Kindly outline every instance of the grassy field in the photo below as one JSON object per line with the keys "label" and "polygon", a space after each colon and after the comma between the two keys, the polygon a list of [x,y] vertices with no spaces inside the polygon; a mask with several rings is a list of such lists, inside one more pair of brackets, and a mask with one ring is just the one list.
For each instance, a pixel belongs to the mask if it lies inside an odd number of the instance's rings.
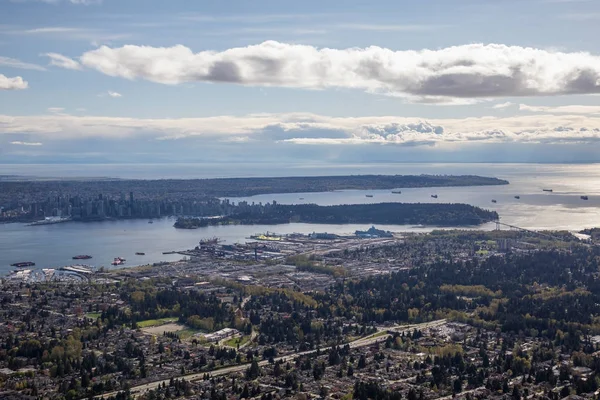
{"label": "grassy field", "polygon": [[235,348],[239,345],[240,346],[244,345],[246,343],[250,340],[250,336],[241,336],[243,337],[238,337],[232,338],[226,341],[222,342],[224,344],[223,345]]}
{"label": "grassy field", "polygon": [[164,318],[160,319],[156,319],[141,321],[136,324],[140,328],[145,328],[157,326],[178,321],[178,318]]}
{"label": "grassy field", "polygon": [[184,329],[177,332],[177,335],[180,339],[184,340],[192,338],[195,334],[201,333],[202,331],[196,329],[188,328],[186,329]]}
{"label": "grassy field", "polygon": [[101,313],[87,313],[85,314],[86,318],[94,319],[94,320],[98,319],[101,315]]}

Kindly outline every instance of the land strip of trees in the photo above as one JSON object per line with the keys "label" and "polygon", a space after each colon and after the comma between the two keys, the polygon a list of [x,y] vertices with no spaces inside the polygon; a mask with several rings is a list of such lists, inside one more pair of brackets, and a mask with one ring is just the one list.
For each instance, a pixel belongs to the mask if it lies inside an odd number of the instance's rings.
{"label": "land strip of trees", "polygon": [[314,204],[300,205],[274,205],[260,209],[260,213],[250,211],[237,213],[219,218],[179,218],[175,224],[175,228],[192,229],[211,225],[230,224],[282,224],[290,222],[324,224],[350,224],[354,223],[402,225],[409,224],[417,224],[433,226],[462,226],[479,225],[487,221],[497,220],[499,216],[496,212],[465,204],[377,203],[379,204],[361,204],[326,206],[319,206]]}

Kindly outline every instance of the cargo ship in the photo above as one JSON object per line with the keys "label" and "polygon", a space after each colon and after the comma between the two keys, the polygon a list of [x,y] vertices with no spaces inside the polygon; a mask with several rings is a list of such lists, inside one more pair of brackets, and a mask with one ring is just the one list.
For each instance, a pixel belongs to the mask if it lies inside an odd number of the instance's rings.
{"label": "cargo ship", "polygon": [[582,195],[581,197],[580,195],[580,199],[584,200],[588,200],[589,199],[587,195]]}
{"label": "cargo ship", "polygon": [[34,222],[29,224],[28,226],[33,226],[46,225],[62,223],[71,221],[71,217],[47,217],[43,220]]}
{"label": "cargo ship", "polygon": [[400,194],[403,192],[399,191],[393,191],[390,193],[395,194]]}
{"label": "cargo ship", "polygon": [[369,198],[373,198],[373,195],[367,194],[366,197]]}
{"label": "cargo ship", "polygon": [[89,255],[78,255],[71,258],[74,260],[85,260],[90,259],[93,257]]}
{"label": "cargo ship", "polygon": [[12,264],[9,266],[20,268],[22,268],[34,266],[37,265],[33,262],[20,262]]}
{"label": "cargo ship", "polygon": [[217,245],[220,241],[220,239],[216,237],[212,237],[212,238],[200,240],[199,243],[200,246],[212,246]]}
{"label": "cargo ship", "polygon": [[553,192],[553,189],[543,189],[544,192]]}
{"label": "cargo ship", "polygon": [[518,196],[514,196],[515,199],[520,199],[520,196],[516,195]]}
{"label": "cargo ship", "polygon": [[137,252],[134,254],[142,256],[146,254],[143,252]]}
{"label": "cargo ship", "polygon": [[491,199],[492,203],[497,203],[497,200],[493,199],[492,200]]}
{"label": "cargo ship", "polygon": [[390,238],[394,236],[391,232],[377,229],[373,226],[372,227],[365,231],[361,231],[359,230],[355,231],[355,235],[360,238]]}

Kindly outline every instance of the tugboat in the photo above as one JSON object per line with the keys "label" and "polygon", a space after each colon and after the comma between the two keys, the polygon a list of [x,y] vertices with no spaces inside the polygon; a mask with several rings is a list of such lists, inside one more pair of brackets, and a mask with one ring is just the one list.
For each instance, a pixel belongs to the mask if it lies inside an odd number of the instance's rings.
{"label": "tugboat", "polygon": [[516,195],[518,196],[514,196],[515,199],[520,199],[520,196]]}
{"label": "tugboat", "polygon": [[583,200],[588,200],[589,199],[587,195],[583,195],[579,197]]}
{"label": "tugboat", "polygon": [[431,196],[431,197],[437,199],[438,197],[438,195],[436,194],[432,195]]}
{"label": "tugboat", "polygon": [[492,200],[491,199],[492,203],[497,203],[497,200],[493,199]]}
{"label": "tugboat", "polygon": [[71,258],[74,260],[85,260],[90,259],[93,257],[89,255],[78,255]]}
{"label": "tugboat", "polygon": [[126,260],[120,257],[116,257],[118,258],[114,258],[113,263],[112,261],[111,265],[116,266],[124,264]]}

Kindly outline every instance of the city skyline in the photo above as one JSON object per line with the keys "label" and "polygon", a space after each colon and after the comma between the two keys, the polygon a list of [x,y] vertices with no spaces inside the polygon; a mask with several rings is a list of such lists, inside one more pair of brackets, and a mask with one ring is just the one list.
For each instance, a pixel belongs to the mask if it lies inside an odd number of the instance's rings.
{"label": "city skyline", "polygon": [[418,5],[407,2],[381,1],[375,4],[360,1],[290,4],[269,1],[220,3],[90,0],[7,0],[0,2],[0,163],[52,163],[283,162],[369,163],[376,162],[599,162],[600,156],[595,148],[600,136],[600,104],[600,46],[594,40],[600,8],[593,0],[541,0],[490,2],[434,0]]}

